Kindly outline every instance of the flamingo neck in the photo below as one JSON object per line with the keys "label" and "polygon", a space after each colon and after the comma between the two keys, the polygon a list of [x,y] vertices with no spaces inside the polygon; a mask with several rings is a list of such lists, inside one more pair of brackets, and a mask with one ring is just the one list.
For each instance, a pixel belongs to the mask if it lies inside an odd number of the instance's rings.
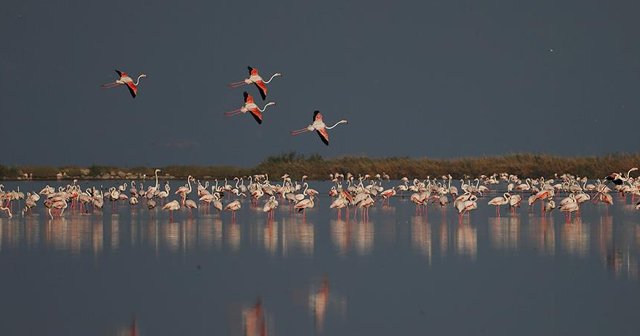
{"label": "flamingo neck", "polygon": [[345,123],[347,123],[347,120],[341,120],[339,121],[333,125],[329,127],[324,127],[327,129],[331,129],[335,127],[340,124]]}
{"label": "flamingo neck", "polygon": [[155,174],[155,178],[156,182],[155,184],[155,188],[156,190],[159,186],[158,176],[158,172],[156,169]]}
{"label": "flamingo neck", "polygon": [[271,83],[269,82],[275,77],[280,75],[277,73],[276,73],[272,75],[268,81],[264,81],[265,84]]}
{"label": "flamingo neck", "polygon": [[137,86],[138,85],[141,78],[146,77],[143,75],[139,75],[135,83],[133,84]]}
{"label": "flamingo neck", "polygon": [[264,112],[267,108],[268,107],[275,104],[274,102],[271,102],[267,103],[261,110],[258,106],[258,110],[260,110],[260,112]]}

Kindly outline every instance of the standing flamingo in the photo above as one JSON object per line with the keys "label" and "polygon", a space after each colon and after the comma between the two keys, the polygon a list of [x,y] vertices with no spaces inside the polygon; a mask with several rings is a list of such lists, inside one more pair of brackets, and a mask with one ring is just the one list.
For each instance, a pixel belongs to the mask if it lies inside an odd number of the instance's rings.
{"label": "standing flamingo", "polygon": [[244,93],[244,104],[242,107],[232,111],[226,112],[225,111],[225,115],[229,117],[242,113],[250,112],[251,114],[258,124],[262,124],[262,114],[267,108],[267,107],[275,104],[275,102],[269,102],[261,109],[255,104],[252,96],[245,91]]}
{"label": "standing flamingo", "polygon": [[267,95],[267,88],[265,84],[270,83],[273,78],[279,76],[283,75],[280,73],[274,73],[268,81],[264,81],[259,74],[257,69],[250,66],[248,66],[250,77],[242,81],[231,83],[230,82],[229,87],[234,88],[244,85],[251,84],[255,84],[259,91],[263,100],[265,100]]}
{"label": "standing flamingo", "polygon": [[164,210],[168,210],[170,213],[170,221],[173,221],[173,212],[180,209],[181,207],[180,203],[176,200],[172,200],[174,201],[169,202],[164,205],[162,209]]}
{"label": "standing flamingo", "polygon": [[297,130],[292,131],[291,134],[293,136],[301,134],[308,131],[316,131],[325,145],[329,146],[329,135],[327,131],[329,129],[331,129],[342,123],[348,123],[348,121],[344,119],[339,121],[331,126],[326,126],[322,118],[322,114],[316,110],[313,117],[313,123],[305,128]]}
{"label": "standing flamingo", "polygon": [[141,78],[148,77],[144,74],[140,74],[137,79],[135,83],[133,81],[131,77],[127,73],[120,71],[116,69],[116,73],[120,76],[115,82],[111,83],[103,84],[102,87],[105,88],[111,88],[122,85],[126,85],[130,92],[133,98],[135,98],[137,94],[137,87]]}

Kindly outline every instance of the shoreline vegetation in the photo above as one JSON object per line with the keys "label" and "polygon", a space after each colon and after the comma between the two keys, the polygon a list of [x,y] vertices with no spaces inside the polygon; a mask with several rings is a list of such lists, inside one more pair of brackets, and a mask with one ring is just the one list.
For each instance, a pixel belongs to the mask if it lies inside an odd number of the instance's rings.
{"label": "shoreline vegetation", "polygon": [[277,181],[286,173],[295,177],[306,175],[313,180],[328,180],[330,173],[370,174],[387,173],[391,179],[397,180],[405,176],[415,178],[439,177],[443,175],[451,174],[453,178],[474,177],[504,172],[522,177],[536,178],[541,177],[550,178],[564,173],[596,179],[603,178],[613,172],[626,172],[629,168],[640,166],[640,154],[622,154],[618,153],[599,156],[557,156],[546,154],[511,154],[500,156],[471,157],[447,159],[397,157],[380,158],[360,157],[342,157],[328,159],[316,154],[307,156],[293,152],[268,157],[253,168],[246,168],[222,165],[218,166],[172,165],[161,167],[124,167],[93,165],[87,167],[70,165],[61,167],[28,165],[18,166],[10,166],[0,165],[0,178],[4,180],[53,180],[57,179],[66,180],[78,179],[89,180],[132,179],[153,178],[155,168],[162,169],[160,176],[164,179],[183,179],[189,175],[205,179],[219,179],[260,174],[268,174],[271,181]]}

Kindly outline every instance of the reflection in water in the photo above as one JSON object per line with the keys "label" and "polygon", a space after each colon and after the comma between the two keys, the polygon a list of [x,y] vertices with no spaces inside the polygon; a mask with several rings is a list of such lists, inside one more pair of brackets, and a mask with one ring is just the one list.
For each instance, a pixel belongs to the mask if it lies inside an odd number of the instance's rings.
{"label": "reflection in water", "polygon": [[330,223],[331,236],[333,244],[337,247],[338,254],[344,257],[353,246],[359,255],[366,255],[371,253],[373,248],[374,234],[374,225],[371,221],[353,222],[348,222],[340,219],[338,220],[331,220]]}
{"label": "reflection in water", "polygon": [[560,231],[562,245],[565,251],[570,254],[580,257],[585,257],[588,253],[590,233],[588,224],[584,224],[580,217],[576,217],[571,222],[563,224]]}
{"label": "reflection in water", "polygon": [[[26,244],[28,249],[37,249],[39,246],[41,237],[41,231],[40,233],[41,228],[39,220],[36,218],[32,216],[25,218]],[[0,231],[0,248],[1,246],[1,229]]]}
{"label": "reflection in water", "polygon": [[116,335],[121,336],[139,336],[140,334],[137,320],[134,316],[132,320],[129,324],[118,329]]}
{"label": "reflection in water", "polygon": [[520,216],[508,216],[506,217],[491,217],[488,219],[489,223],[489,234],[491,246],[497,249],[512,250],[517,250],[518,248],[520,233]]}
{"label": "reflection in water", "polygon": [[317,331],[322,331],[326,314],[327,307],[329,296],[329,285],[328,280],[325,276],[319,288],[315,289],[312,288],[312,290],[309,296],[309,306],[314,318],[314,324]]}
{"label": "reflection in water", "polygon": [[379,241],[381,250],[401,243],[410,243],[412,251],[425,257],[430,266],[435,252],[443,258],[450,252],[476,260],[479,245],[510,252],[530,246],[541,255],[553,256],[559,249],[572,256],[585,257],[592,251],[600,259],[603,266],[620,276],[636,278],[639,266],[637,252],[640,242],[640,224],[633,216],[630,223],[627,215],[614,224],[615,211],[575,219],[569,223],[555,224],[553,213],[542,216],[533,213],[502,217],[488,217],[487,235],[482,237],[485,241],[478,242],[478,229],[484,230],[483,225],[472,225],[466,215],[460,223],[450,224],[443,215],[440,224],[431,224],[425,216],[410,216],[408,229],[402,219],[398,219],[392,208],[386,208],[377,215],[382,216],[379,222],[332,219],[326,218],[329,226],[299,216],[282,216],[279,221],[267,220],[258,213],[256,218],[241,222],[225,222],[219,215],[203,215],[199,218],[183,216],[182,221],[170,222],[164,217],[131,212],[102,215],[71,214],[51,220],[36,213],[25,217],[0,218],[0,252],[16,249],[34,250],[51,249],[76,255],[84,253],[99,255],[105,252],[114,252],[127,246],[152,249],[158,257],[162,251],[170,253],[182,253],[193,250],[227,249],[235,252],[246,246],[258,246],[271,256],[313,256],[317,246],[316,234],[328,233],[336,254],[345,257],[352,253],[366,256],[373,252],[375,239]]}
{"label": "reflection in water", "polygon": [[45,238],[47,245],[57,250],[63,250],[71,252],[73,254],[78,255],[83,251],[93,249],[92,240],[93,234],[89,216],[82,216],[69,221],[65,218],[58,218],[53,220],[49,220],[45,226]]}
{"label": "reflection in water", "polygon": [[539,253],[543,255],[551,256],[555,255],[555,249],[556,243],[554,221],[553,217],[549,216],[535,217],[535,216],[530,219],[529,228],[529,236],[532,244]]}
{"label": "reflection in water", "polygon": [[104,231],[102,223],[93,223],[92,225],[92,229],[91,242],[92,248],[95,255],[99,255],[102,251],[103,250],[104,236]]}
{"label": "reflection in water", "polygon": [[160,225],[160,233],[163,238],[163,242],[166,247],[172,252],[176,252],[179,250],[180,238],[180,224],[176,222],[167,222]]}
{"label": "reflection in water", "polygon": [[330,226],[331,236],[333,244],[337,247],[338,254],[341,256],[345,256],[350,246],[351,228],[350,224],[341,219],[336,220],[330,220]]}
{"label": "reflection in water", "polygon": [[293,218],[282,218],[282,255],[287,256],[298,249],[301,254],[308,256],[313,255],[315,238],[314,225],[307,220],[297,217]]}
{"label": "reflection in water", "polygon": [[111,216],[110,232],[111,236],[111,249],[115,251],[119,249],[120,230],[119,219],[119,215],[116,214]]}
{"label": "reflection in water", "polygon": [[214,237],[214,224],[209,221],[204,221],[198,225],[197,229],[197,233],[198,247],[204,250],[210,250],[212,246]]}
{"label": "reflection in water", "polygon": [[599,223],[597,227],[597,235],[598,253],[602,261],[606,264],[609,251],[612,247],[613,241],[613,221],[611,217],[600,216]]}
{"label": "reflection in water", "polygon": [[339,295],[331,292],[328,278],[324,276],[319,286],[311,286],[308,300],[310,313],[312,314],[314,320],[314,324],[316,332],[322,332],[328,309],[334,311],[343,317],[346,315],[346,306],[347,302],[346,299]]}
{"label": "reflection in water", "polygon": [[457,255],[462,256],[466,256],[470,257],[475,262],[477,255],[477,229],[468,222],[464,221],[461,223],[456,225],[456,233],[454,241],[454,247]]}
{"label": "reflection in water", "polygon": [[241,231],[240,224],[234,221],[226,226],[225,238],[229,247],[231,251],[237,251],[240,249],[241,237]]}
{"label": "reflection in water", "polygon": [[265,250],[272,256],[276,254],[278,246],[278,222],[273,220],[268,220],[265,224],[263,228],[263,242]]}
{"label": "reflection in water", "polygon": [[268,335],[268,330],[267,321],[262,303],[260,297],[255,304],[242,310],[242,317],[243,335],[248,336],[264,336]]}
{"label": "reflection in water", "polygon": [[445,218],[443,217],[441,222],[439,226],[439,231],[440,249],[440,253],[442,257],[446,257],[449,246],[449,228]]}
{"label": "reflection in water", "polygon": [[356,245],[356,250],[359,255],[367,255],[371,253],[373,248],[374,234],[374,223],[370,221],[364,221],[356,224],[356,234],[354,238]]}
{"label": "reflection in water", "polygon": [[427,220],[427,219],[420,216],[415,216],[411,218],[412,247],[427,258],[429,265],[431,265],[432,257],[432,247],[431,224]]}

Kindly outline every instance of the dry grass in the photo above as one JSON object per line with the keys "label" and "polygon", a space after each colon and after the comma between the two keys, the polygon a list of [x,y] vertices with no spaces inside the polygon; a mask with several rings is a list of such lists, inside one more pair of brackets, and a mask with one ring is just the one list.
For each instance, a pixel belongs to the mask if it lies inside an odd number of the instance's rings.
{"label": "dry grass", "polygon": [[[466,175],[473,177],[481,175],[505,172],[523,177],[552,177],[555,173],[559,174],[566,173],[593,178],[601,178],[613,172],[625,172],[632,167],[640,166],[640,154],[612,154],[601,156],[567,157],[542,154],[513,154],[501,156],[442,159],[396,157],[384,158],[354,157],[343,157],[326,159],[318,155],[306,156],[293,152],[274,156],[270,156],[253,168],[241,168],[230,166],[175,166],[159,167],[164,173],[179,179],[191,175],[200,178],[230,178],[243,175],[268,173],[274,181],[286,173],[296,178],[306,174],[311,179],[322,180],[328,178],[330,173],[376,174],[386,172],[394,180],[405,176],[423,178],[450,174],[455,178],[460,178]],[[58,172],[66,173],[65,178],[86,178],[90,179],[101,178],[134,178],[143,175],[152,176],[154,168],[142,167],[124,168],[94,165],[89,167],[69,166],[64,167],[32,166],[17,167],[0,165],[0,175],[4,179],[19,179],[25,172],[32,173],[34,179],[55,179]]]}

